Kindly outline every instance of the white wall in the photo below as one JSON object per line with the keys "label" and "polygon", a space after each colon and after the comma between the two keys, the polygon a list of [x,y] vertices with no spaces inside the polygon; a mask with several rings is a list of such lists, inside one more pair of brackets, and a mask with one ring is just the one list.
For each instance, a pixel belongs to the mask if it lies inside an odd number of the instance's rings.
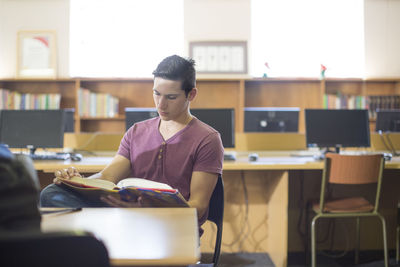
{"label": "white wall", "polygon": [[69,69],[69,0],[0,0],[0,77],[16,77],[16,65],[17,53],[16,49],[17,41],[17,34],[19,30],[55,30],[57,34],[57,64],[59,77],[68,77]]}
{"label": "white wall", "polygon": [[365,67],[366,77],[400,77],[400,0],[365,0]]}
{"label": "white wall", "polygon": [[[69,0],[0,0],[0,77],[15,77],[16,69],[16,40],[18,30],[53,30],[57,31],[58,63],[58,77],[69,77]],[[367,77],[400,77],[400,26],[400,0],[365,0],[365,48]],[[250,0],[185,0],[184,14],[185,20],[185,47],[187,48],[189,41],[212,40],[247,40],[251,45],[250,26]]]}
{"label": "white wall", "polygon": [[250,0],[185,0],[184,15],[184,30],[186,47],[190,41],[231,41],[250,40]]}

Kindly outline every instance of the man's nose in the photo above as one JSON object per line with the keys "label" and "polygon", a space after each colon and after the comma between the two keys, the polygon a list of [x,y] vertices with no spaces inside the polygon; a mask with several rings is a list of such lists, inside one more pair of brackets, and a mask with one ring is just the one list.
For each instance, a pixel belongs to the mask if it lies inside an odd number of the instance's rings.
{"label": "man's nose", "polygon": [[160,108],[164,108],[167,107],[167,101],[165,97],[161,96],[159,99],[159,103],[158,104]]}

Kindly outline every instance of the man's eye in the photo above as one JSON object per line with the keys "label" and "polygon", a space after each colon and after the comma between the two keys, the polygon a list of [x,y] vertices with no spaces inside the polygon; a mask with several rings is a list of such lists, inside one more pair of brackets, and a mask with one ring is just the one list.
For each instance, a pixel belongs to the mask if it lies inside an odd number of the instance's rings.
{"label": "man's eye", "polygon": [[168,96],[167,98],[170,100],[172,100],[176,99],[176,96]]}

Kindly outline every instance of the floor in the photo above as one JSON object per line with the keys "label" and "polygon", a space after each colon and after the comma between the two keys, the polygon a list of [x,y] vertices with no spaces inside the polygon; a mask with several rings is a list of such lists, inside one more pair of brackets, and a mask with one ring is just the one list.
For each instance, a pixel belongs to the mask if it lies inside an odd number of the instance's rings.
{"label": "floor", "polygon": [[[217,266],[222,267],[273,267],[274,265],[267,253],[222,253],[220,257],[219,265]],[[212,258],[211,254],[202,255],[202,262],[211,262],[211,258]]]}
{"label": "floor", "polygon": [[[360,262],[358,265],[354,265],[354,256],[351,252],[340,258],[335,258],[330,255],[325,255],[319,254],[317,258],[318,266],[329,267],[348,267],[352,266],[363,267],[379,267],[384,266],[382,252],[360,252]],[[225,253],[221,254],[219,267],[273,267],[274,265],[269,257],[267,253]],[[288,257],[288,267],[301,267],[305,266],[304,260],[305,260],[303,253],[290,253]],[[400,264],[396,264],[394,251],[390,251],[390,255],[389,266],[393,267],[397,266],[400,267]],[[202,262],[210,262],[211,254],[202,255]]]}

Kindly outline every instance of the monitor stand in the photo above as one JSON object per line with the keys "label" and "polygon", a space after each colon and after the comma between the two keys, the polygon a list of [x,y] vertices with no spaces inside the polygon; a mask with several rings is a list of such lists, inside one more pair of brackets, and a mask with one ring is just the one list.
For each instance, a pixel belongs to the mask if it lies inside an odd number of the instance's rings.
{"label": "monitor stand", "polygon": [[32,158],[32,155],[34,155],[37,148],[32,145],[28,145],[27,147],[29,150],[29,154]]}
{"label": "monitor stand", "polygon": [[[384,137],[384,135],[380,129],[378,132],[382,142],[387,150],[393,155],[391,156],[400,156],[400,153],[397,152],[392,142],[391,141],[389,134],[391,133],[387,132],[386,132]],[[386,136],[387,143],[385,140],[385,137]]]}
{"label": "monitor stand", "polygon": [[335,153],[339,154],[340,152],[340,146],[335,146],[335,150],[333,150],[328,147],[324,148],[325,149],[322,149],[320,154],[315,156],[314,157],[315,160],[323,160],[325,159],[325,155],[328,153]]}

